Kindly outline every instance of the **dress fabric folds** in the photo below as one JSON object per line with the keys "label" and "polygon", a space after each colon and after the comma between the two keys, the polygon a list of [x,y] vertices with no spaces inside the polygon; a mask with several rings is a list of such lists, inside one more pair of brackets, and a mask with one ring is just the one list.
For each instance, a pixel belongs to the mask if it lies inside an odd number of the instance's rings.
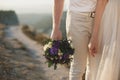
{"label": "dress fabric folds", "polygon": [[98,69],[95,80],[120,80],[120,0],[108,0],[108,2],[105,9],[102,19],[100,28],[99,37],[99,47],[98,54],[101,54],[102,55],[100,61]]}

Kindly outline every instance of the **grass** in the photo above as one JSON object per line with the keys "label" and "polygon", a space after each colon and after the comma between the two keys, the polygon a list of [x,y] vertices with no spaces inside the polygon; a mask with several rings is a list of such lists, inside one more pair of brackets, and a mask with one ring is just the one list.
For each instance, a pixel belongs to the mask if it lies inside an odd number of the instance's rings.
{"label": "grass", "polygon": [[31,39],[36,41],[42,45],[44,45],[44,41],[48,39],[49,39],[48,36],[42,33],[36,33],[36,32],[31,30],[29,26],[25,25],[22,27],[22,29],[23,33],[29,37]]}

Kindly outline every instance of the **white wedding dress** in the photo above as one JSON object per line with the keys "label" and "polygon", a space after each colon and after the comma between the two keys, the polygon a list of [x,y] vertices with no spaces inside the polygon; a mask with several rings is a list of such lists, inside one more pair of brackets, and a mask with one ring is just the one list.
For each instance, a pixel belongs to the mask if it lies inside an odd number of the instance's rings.
{"label": "white wedding dress", "polygon": [[108,0],[108,2],[105,9],[102,19],[102,20],[100,28],[99,43],[99,49],[100,47],[98,54],[101,54],[102,55],[100,61],[98,69],[95,80],[120,80],[120,0]]}

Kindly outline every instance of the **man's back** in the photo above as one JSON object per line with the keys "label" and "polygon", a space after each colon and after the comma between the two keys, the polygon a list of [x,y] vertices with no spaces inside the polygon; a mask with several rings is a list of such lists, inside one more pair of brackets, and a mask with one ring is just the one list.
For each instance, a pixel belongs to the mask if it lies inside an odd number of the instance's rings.
{"label": "man's back", "polygon": [[96,7],[97,0],[70,0],[69,5],[69,9],[70,11],[81,12],[91,12],[95,10],[95,5]]}

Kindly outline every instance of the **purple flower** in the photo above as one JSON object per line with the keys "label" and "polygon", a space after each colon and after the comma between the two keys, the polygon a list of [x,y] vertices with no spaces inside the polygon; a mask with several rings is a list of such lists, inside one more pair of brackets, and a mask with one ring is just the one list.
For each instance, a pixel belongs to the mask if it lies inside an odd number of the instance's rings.
{"label": "purple flower", "polygon": [[68,54],[64,54],[62,57],[62,59],[66,59],[70,56]]}
{"label": "purple flower", "polygon": [[60,41],[54,41],[52,46],[56,48],[59,48],[60,44]]}
{"label": "purple flower", "polygon": [[54,47],[53,46],[50,50],[50,54],[53,55],[59,54],[58,53],[58,48]]}

